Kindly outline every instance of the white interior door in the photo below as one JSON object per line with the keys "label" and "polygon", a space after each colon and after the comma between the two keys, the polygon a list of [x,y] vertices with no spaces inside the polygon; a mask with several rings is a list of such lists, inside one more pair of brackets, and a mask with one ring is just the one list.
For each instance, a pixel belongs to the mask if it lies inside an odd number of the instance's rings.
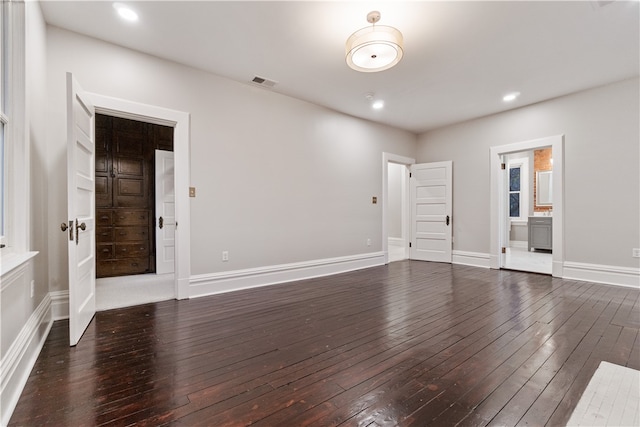
{"label": "white interior door", "polygon": [[169,151],[155,150],[155,186],[156,190],[155,199],[156,225],[156,274],[174,273],[175,247],[175,202],[174,179],[174,153]]}
{"label": "white interior door", "polygon": [[411,223],[412,227],[410,249],[410,258],[416,260],[444,262],[452,262],[452,161],[445,161],[436,163],[416,164],[411,166],[411,177],[410,181],[411,193]]}
{"label": "white interior door", "polygon": [[67,73],[67,166],[69,234],[68,232],[69,311],[70,345],[73,346],[77,344],[95,314],[95,165],[95,109],[71,73]]}
{"label": "white interior door", "polygon": [[[501,166],[500,164],[499,180],[501,188],[501,192],[500,205],[504,215],[500,231],[500,262],[499,267],[502,268],[506,266],[507,262],[507,251],[509,247],[510,223],[509,209],[510,207],[509,180],[509,171],[506,165],[507,160],[505,155],[500,155]],[[503,170],[503,165],[505,165]]]}

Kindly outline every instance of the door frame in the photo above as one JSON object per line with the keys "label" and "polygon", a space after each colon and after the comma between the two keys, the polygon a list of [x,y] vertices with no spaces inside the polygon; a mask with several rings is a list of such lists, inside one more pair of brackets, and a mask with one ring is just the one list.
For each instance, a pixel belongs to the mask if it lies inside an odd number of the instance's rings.
{"label": "door frame", "polygon": [[[382,155],[382,195],[381,199],[382,209],[382,250],[384,254],[384,263],[389,264],[388,239],[388,224],[387,226],[388,214],[387,204],[388,198],[388,163],[394,163],[406,166],[405,177],[408,183],[409,166],[416,163],[415,159],[391,153],[383,152]],[[410,219],[405,206],[405,212],[403,220],[405,233],[409,233],[411,229]],[[409,193],[410,189],[408,185],[405,188],[405,205],[410,203],[409,198]]]}
{"label": "door frame", "polygon": [[491,170],[490,193],[490,268],[499,269],[503,267],[503,260],[501,254],[501,249],[506,238],[506,210],[505,177],[500,168],[503,155],[542,148],[551,147],[553,154],[552,186],[553,192],[553,227],[552,236],[553,242],[552,263],[552,277],[563,277],[564,247],[564,134],[499,146],[490,147],[491,158],[490,165]]}
{"label": "door frame", "polygon": [[88,92],[89,97],[95,108],[96,113],[172,127],[174,128],[174,162],[175,168],[174,181],[176,196],[175,213],[177,225],[175,237],[175,264],[174,281],[176,299],[185,299],[189,297],[190,259],[190,205],[189,201],[190,153],[189,143],[190,137],[190,113],[125,100]]}

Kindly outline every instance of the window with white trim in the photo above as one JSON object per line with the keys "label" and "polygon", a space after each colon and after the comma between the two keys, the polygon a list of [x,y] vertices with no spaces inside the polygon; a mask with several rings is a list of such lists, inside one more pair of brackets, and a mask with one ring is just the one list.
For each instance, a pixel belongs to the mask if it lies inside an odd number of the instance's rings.
{"label": "window with white trim", "polygon": [[521,200],[521,169],[518,165],[517,167],[509,167],[509,214],[510,218],[517,218],[521,217],[521,208],[520,204]]}
{"label": "window with white trim", "polygon": [[513,221],[527,221],[529,213],[529,200],[530,196],[529,185],[529,159],[525,157],[510,157],[508,163],[508,173],[507,177],[508,183],[508,208],[509,218]]}

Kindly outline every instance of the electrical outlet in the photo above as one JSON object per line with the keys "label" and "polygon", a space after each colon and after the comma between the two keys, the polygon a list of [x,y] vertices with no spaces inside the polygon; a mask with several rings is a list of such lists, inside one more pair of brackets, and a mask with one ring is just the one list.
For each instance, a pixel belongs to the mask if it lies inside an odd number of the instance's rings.
{"label": "electrical outlet", "polygon": [[229,261],[229,252],[227,251],[223,251],[222,254],[222,261],[225,262]]}
{"label": "electrical outlet", "polygon": [[640,258],[640,248],[636,248],[632,249],[632,257],[639,258]]}
{"label": "electrical outlet", "polygon": [[30,285],[30,297],[33,298],[34,296],[35,281],[33,280],[31,280]]}
{"label": "electrical outlet", "polygon": [[367,239],[366,244],[368,245],[366,246],[371,246],[371,239]]}

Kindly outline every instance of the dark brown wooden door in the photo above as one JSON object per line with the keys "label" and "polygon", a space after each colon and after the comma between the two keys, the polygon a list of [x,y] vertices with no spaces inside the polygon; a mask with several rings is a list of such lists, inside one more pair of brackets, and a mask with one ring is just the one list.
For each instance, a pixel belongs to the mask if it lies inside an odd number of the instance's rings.
{"label": "dark brown wooden door", "polygon": [[154,211],[155,202],[154,175],[154,149],[173,150],[173,128],[98,114],[96,118],[96,239],[97,277],[108,277],[155,272]]}

